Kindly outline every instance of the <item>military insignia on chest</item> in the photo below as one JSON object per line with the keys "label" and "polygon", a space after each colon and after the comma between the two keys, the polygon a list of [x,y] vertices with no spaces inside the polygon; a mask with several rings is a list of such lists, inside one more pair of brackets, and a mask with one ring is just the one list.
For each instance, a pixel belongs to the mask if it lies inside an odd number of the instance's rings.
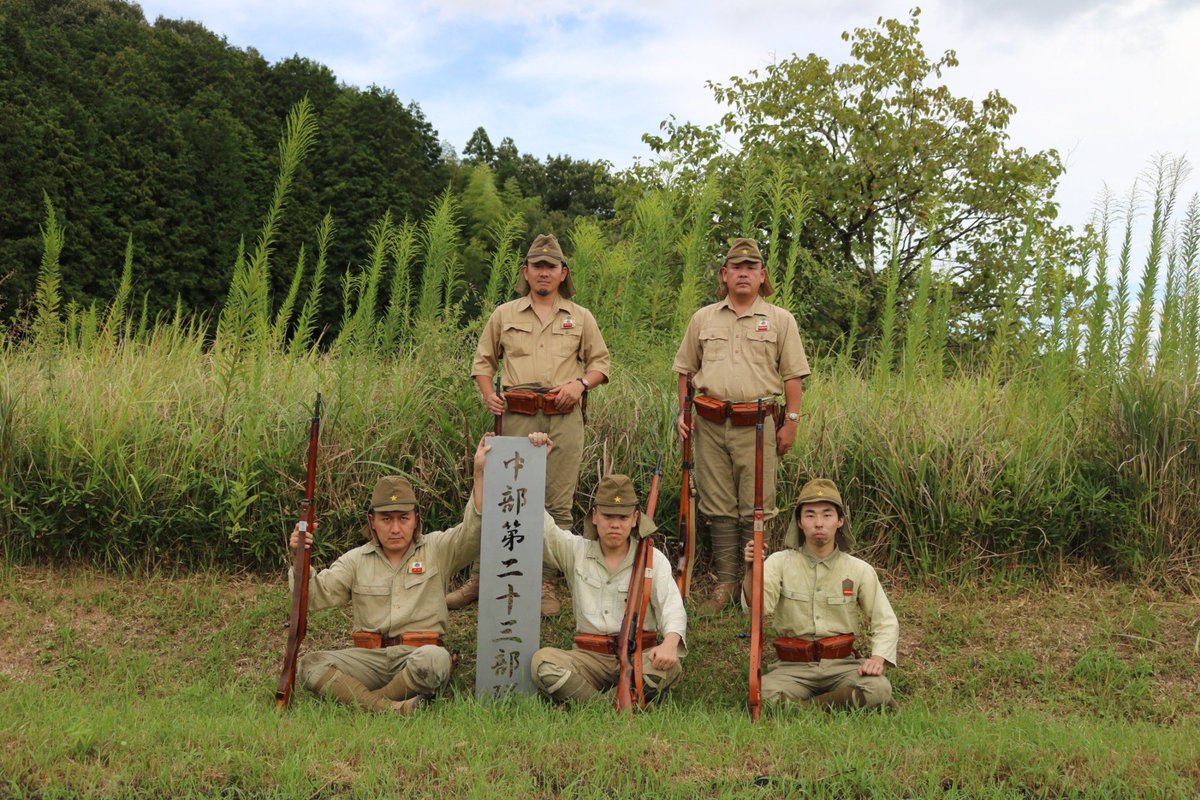
{"label": "military insignia on chest", "polygon": [[425,567],[421,561],[415,561],[410,565],[409,570],[410,574],[423,574],[425,571]]}
{"label": "military insignia on chest", "polygon": [[562,322],[562,329],[571,329],[576,326],[576,322],[572,316],[567,316]]}
{"label": "military insignia on chest", "polygon": [[765,317],[759,317],[757,321],[757,331],[768,331],[770,328],[768,319]]}
{"label": "military insignia on chest", "polygon": [[842,594],[846,597],[852,597],[854,593],[854,581],[848,578],[842,581]]}

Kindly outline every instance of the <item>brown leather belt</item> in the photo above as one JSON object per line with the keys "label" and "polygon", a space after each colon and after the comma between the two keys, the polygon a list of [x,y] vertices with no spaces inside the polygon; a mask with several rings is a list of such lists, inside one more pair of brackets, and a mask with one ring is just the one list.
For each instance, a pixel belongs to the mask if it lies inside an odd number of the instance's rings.
{"label": "brown leather belt", "polygon": [[574,407],[564,410],[558,409],[555,404],[558,394],[556,390],[542,392],[522,389],[506,389],[503,394],[506,404],[506,409],[511,412],[524,415],[535,415],[540,412],[549,415],[559,415],[573,413]]}
{"label": "brown leather belt", "polygon": [[444,643],[440,635],[433,631],[415,631],[405,632],[395,637],[383,637],[379,632],[359,631],[354,631],[351,635],[355,647],[370,649],[400,645],[415,647],[434,645],[444,647]]}
{"label": "brown leather belt", "polygon": [[[601,654],[617,656],[617,635],[607,635],[587,633],[577,633],[574,638],[575,645],[578,649]],[[642,650],[654,647],[657,642],[657,635],[655,631],[644,630],[640,632]]]}
{"label": "brown leather belt", "polygon": [[789,637],[777,637],[774,642],[776,653],[779,659],[786,662],[815,662],[825,659],[836,659],[847,658],[853,655],[854,634],[846,633],[815,640]]}
{"label": "brown leather belt", "polygon": [[[706,395],[697,395],[693,400],[698,414],[705,420],[722,425],[727,418],[733,426],[744,426],[755,425],[757,421],[758,401],[732,402],[720,400]],[[762,402],[765,416],[777,417],[779,406],[775,400]]]}

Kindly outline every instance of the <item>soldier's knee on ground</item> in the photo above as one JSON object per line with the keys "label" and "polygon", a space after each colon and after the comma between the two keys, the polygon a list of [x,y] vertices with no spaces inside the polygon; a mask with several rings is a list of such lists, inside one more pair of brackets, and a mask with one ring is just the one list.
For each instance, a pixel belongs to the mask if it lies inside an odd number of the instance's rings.
{"label": "soldier's knee on ground", "polygon": [[680,678],[682,671],[681,667],[677,664],[665,672],[656,671],[652,672],[646,671],[643,675],[643,689],[647,702],[652,702],[661,697],[663,693],[674,685]]}
{"label": "soldier's knee on ground", "polygon": [[578,701],[585,700],[596,694],[596,690],[582,677],[573,671],[569,658],[566,653],[555,648],[544,648],[535,652],[531,661],[531,672],[533,681],[539,692],[557,702]]}
{"label": "soldier's knee on ground", "polygon": [[413,650],[406,659],[403,672],[407,674],[408,682],[411,687],[425,694],[433,694],[441,690],[450,681],[452,666],[450,654],[445,648],[437,645],[424,645]]}
{"label": "soldier's knee on ground", "polygon": [[325,657],[325,653],[319,652],[312,652],[301,656],[297,662],[297,677],[301,684],[310,691],[318,693],[326,678],[326,674],[332,665],[331,660]]}
{"label": "soldier's knee on ground", "polygon": [[862,693],[862,708],[872,708],[886,705],[892,698],[892,688],[889,680],[883,676],[860,676],[855,685]]}

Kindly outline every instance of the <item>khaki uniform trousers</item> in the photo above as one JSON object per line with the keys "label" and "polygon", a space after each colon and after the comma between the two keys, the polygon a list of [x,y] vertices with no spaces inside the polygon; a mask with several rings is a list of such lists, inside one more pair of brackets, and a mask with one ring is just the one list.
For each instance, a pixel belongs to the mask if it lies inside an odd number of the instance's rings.
{"label": "khaki uniform trousers", "polygon": [[572,512],[583,452],[584,434],[584,425],[580,408],[578,406],[569,413],[558,415],[547,415],[540,412],[534,415],[526,415],[507,412],[503,415],[503,433],[507,436],[526,436],[535,432],[547,432],[554,444],[547,457],[545,507],[560,528],[567,530],[572,529]]}
{"label": "khaki uniform trousers", "polygon": [[761,684],[762,697],[765,702],[777,702],[785,700],[804,700],[843,687],[861,688],[865,699],[864,707],[868,708],[886,704],[892,697],[891,683],[885,676],[860,676],[857,669],[864,659],[847,658],[842,659],[829,659],[806,663],[777,661],[769,665],[769,671],[763,674]]}
{"label": "khaki uniform trousers", "polygon": [[449,682],[452,668],[450,654],[445,648],[435,645],[415,647],[397,645],[379,649],[351,648],[333,651],[320,651],[308,653],[300,658],[297,665],[298,677],[310,691],[316,691],[317,684],[331,666],[356,680],[370,690],[379,690],[403,672],[409,691],[404,697],[390,698],[400,700],[419,695],[433,695],[442,690]]}
{"label": "khaki uniform trousers", "polygon": [[[533,682],[540,692],[554,699],[581,701],[614,686],[620,674],[620,663],[617,656],[596,653],[575,648],[568,651],[557,648],[542,648],[534,653],[531,664]],[[661,670],[652,666],[648,656],[643,654],[643,685],[648,699],[655,699],[665,690],[677,682],[683,672],[679,662],[669,670]],[[569,684],[572,676],[579,676],[587,685],[567,696],[558,691]]]}
{"label": "khaki uniform trousers", "polygon": [[[696,427],[695,432],[694,451],[700,513],[709,518],[753,519],[754,507],[754,477],[756,430],[755,425],[735,426],[728,420],[718,424],[694,415]],[[776,482],[775,477],[777,463],[774,420],[768,413],[764,420],[763,451],[763,497],[764,519],[775,517]]]}

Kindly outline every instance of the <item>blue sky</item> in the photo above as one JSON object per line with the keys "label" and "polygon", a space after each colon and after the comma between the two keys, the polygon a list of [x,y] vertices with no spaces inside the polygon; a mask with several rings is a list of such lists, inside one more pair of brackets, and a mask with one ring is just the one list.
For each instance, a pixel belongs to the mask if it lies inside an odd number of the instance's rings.
{"label": "blue sky", "polygon": [[[836,0],[717,2],[704,0],[450,0],[442,3],[369,0],[147,0],[140,3],[149,21],[161,16],[197,20],[238,47],[253,47],[273,62],[296,53],[328,65],[344,84],[387,86],[404,101],[415,100],[441,136],[460,151],[475,127],[483,125],[495,143],[510,135],[523,152],[607,159],[620,168],[650,154],[639,138],[669,115],[699,123],[713,122],[721,112],[704,82],[721,82],[795,53],[815,52],[834,61],[849,60],[841,31],[874,25],[879,16],[905,18],[912,3]],[[945,77],[954,92],[979,100],[995,88],[1018,107],[1010,129],[1014,143],[1030,149],[1058,148],[1069,168],[1060,186],[1061,220],[1077,226],[1085,222],[1106,182],[1120,198],[1157,153],[1197,155],[1200,125],[1196,86],[1200,65],[1200,0],[1127,0],[1123,2],[1076,2],[1072,0],[976,0],[968,4],[938,0],[922,4],[922,39],[930,55],[954,48],[961,63]],[[1192,179],[1184,199],[1198,187]]]}

